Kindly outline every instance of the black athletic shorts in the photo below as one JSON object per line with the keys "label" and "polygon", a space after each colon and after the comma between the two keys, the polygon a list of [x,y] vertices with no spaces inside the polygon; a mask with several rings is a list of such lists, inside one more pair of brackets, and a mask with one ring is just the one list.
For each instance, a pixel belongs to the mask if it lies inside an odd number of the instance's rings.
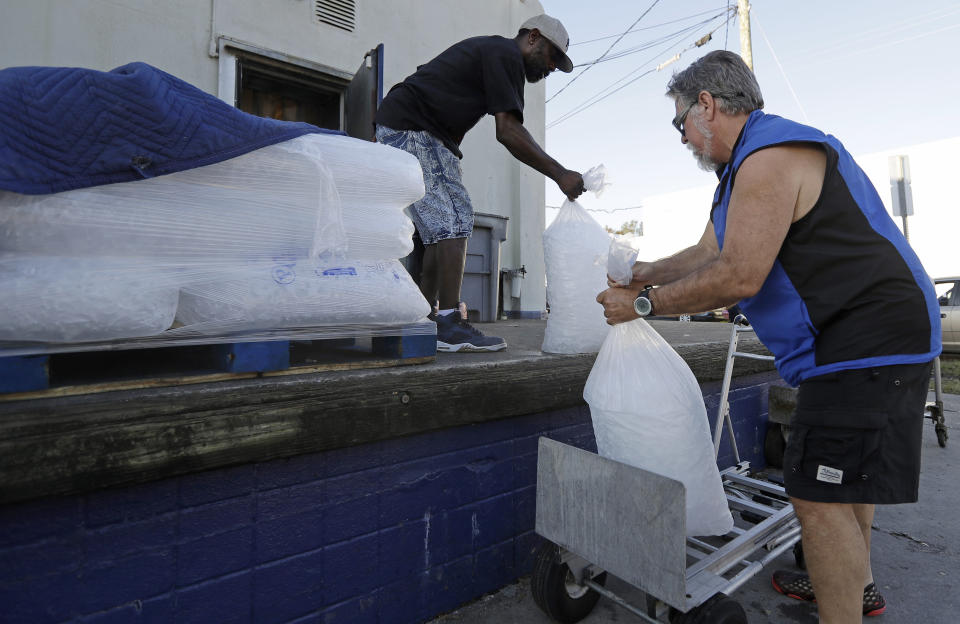
{"label": "black athletic shorts", "polygon": [[785,489],[789,496],[810,501],[836,503],[889,504],[917,502],[923,422],[932,362],[841,371],[808,379],[800,384],[796,411],[791,420],[790,431],[784,458]]}

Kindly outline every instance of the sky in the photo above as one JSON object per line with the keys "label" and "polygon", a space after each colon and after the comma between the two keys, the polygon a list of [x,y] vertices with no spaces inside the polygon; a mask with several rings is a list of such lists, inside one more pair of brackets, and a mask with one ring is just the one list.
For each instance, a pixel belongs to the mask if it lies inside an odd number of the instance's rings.
{"label": "sky", "polygon": [[[725,23],[726,8],[736,9],[737,0],[607,0],[589,3],[578,0],[540,0],[546,12],[563,21],[572,40],[568,54],[576,66],[571,74],[556,72],[546,80],[546,151],[567,168],[582,171],[601,163],[607,168],[609,186],[598,199],[587,193],[579,200],[601,224],[616,227],[628,220],[659,216],[642,212],[670,210],[662,201],[643,209],[645,198],[701,187],[705,204],[702,217],[692,216],[693,243],[706,223],[715,175],[700,170],[670,122],[675,113],[672,101],[664,95],[669,78],[704,54],[717,48],[740,52],[740,28],[737,16]],[[956,42],[960,37],[960,3],[955,0],[818,0],[752,0],[750,16],[754,70],[764,95],[765,111],[807,123],[839,138],[854,156],[958,136],[954,104],[960,100],[960,71],[956,64]],[[564,198],[554,183],[546,180],[547,223],[553,220]],[[587,64],[601,57],[615,43],[608,55],[647,48],[596,64],[579,76]],[[609,93],[608,97],[574,115],[566,116],[597,96]],[[659,71],[647,72],[680,52],[681,58]],[[713,30],[712,39],[701,47],[692,47],[694,42]],[[629,33],[616,41],[650,8]]]}

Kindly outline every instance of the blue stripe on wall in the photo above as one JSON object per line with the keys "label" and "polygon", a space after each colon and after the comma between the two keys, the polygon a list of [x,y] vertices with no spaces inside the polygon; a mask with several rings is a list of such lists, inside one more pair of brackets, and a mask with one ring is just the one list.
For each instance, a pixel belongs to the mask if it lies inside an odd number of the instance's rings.
{"label": "blue stripe on wall", "polygon": [[[534,533],[537,438],[544,435],[595,452],[589,409],[580,407],[460,427],[354,447],[200,473],[146,484],[65,497],[47,498],[0,507],[0,596],[4,622],[124,621],[243,622],[296,622],[307,616],[323,615],[323,621],[369,622],[406,624],[425,621],[528,575],[539,539]],[[741,457],[760,465],[766,425],[766,392],[774,373],[737,380],[731,402]],[[708,411],[715,415],[720,383],[704,385]],[[720,456],[722,467],[733,462],[728,450]]]}

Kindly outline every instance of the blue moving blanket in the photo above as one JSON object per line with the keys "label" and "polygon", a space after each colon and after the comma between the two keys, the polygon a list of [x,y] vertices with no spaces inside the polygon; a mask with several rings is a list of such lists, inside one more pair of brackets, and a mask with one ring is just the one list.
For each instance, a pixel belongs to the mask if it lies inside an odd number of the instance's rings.
{"label": "blue moving blanket", "polygon": [[261,118],[243,112],[181,80],[144,63],[131,63],[106,73],[82,68],[19,67],[0,70],[0,189],[26,194],[44,194],[103,184],[137,180],[211,164],[311,132],[328,132],[312,125]]}

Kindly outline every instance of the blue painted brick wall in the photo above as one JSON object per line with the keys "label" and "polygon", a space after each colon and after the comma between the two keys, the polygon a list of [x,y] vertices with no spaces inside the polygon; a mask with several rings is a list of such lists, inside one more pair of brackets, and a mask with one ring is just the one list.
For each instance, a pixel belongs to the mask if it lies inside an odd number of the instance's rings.
{"label": "blue painted brick wall", "polygon": [[[472,425],[334,451],[207,472],[147,484],[0,507],[0,621],[14,623],[211,622],[397,624],[419,623],[507,585],[530,571],[539,539],[534,533],[537,440],[542,435],[595,451],[588,409],[580,407]],[[739,381],[730,396],[741,457],[762,464],[767,387],[776,376],[757,376]],[[712,420],[717,410],[719,383],[704,385],[705,400]],[[732,454],[723,441],[720,465],[732,464]]]}

